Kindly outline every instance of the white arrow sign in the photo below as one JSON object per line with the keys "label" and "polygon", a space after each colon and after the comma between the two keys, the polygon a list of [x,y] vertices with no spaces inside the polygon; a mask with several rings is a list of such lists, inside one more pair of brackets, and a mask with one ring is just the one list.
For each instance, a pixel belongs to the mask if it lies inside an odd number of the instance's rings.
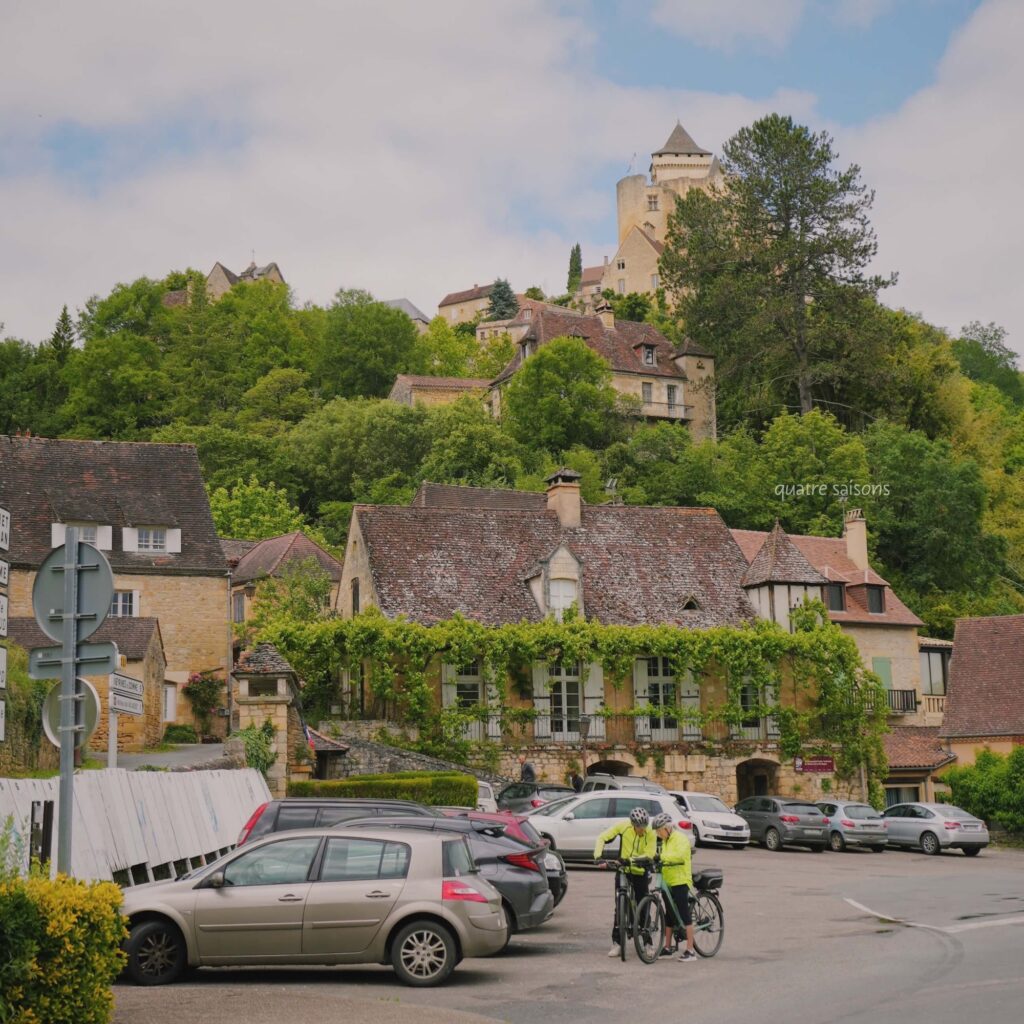
{"label": "white arrow sign", "polygon": [[10,512],[5,508],[0,508],[0,551],[5,551],[9,550],[11,522]]}
{"label": "white arrow sign", "polygon": [[109,678],[109,686],[111,691],[140,699],[144,696],[144,686],[142,681],[127,676],[120,673],[112,673]]}
{"label": "white arrow sign", "polygon": [[7,649],[4,647],[0,647],[0,689],[6,688],[7,682]]}
{"label": "white arrow sign", "polygon": [[9,563],[7,560],[0,558],[0,585],[7,586],[9,582]]}
{"label": "white arrow sign", "polygon": [[124,714],[135,716],[142,716],[144,712],[142,700],[137,698],[125,695],[116,691],[112,691],[109,698],[111,710]]}
{"label": "white arrow sign", "polygon": [[4,594],[0,594],[0,638],[6,637],[8,632],[8,597]]}

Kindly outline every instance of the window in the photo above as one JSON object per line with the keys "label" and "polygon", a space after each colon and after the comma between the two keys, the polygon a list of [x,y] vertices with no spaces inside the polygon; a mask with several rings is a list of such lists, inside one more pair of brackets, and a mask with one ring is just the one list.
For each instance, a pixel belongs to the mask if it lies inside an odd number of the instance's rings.
{"label": "window", "polygon": [[891,659],[887,657],[874,657],[872,660],[872,671],[879,677],[886,688],[891,690],[893,685],[892,676]]}
{"label": "window", "polygon": [[166,722],[174,722],[177,717],[177,688],[176,684],[170,683],[165,683],[163,690],[164,695],[162,720]]}
{"label": "window", "polygon": [[468,665],[459,668],[456,674],[456,683],[455,687],[456,699],[456,706],[462,708],[473,708],[482,703],[482,681],[479,661],[474,661]]}
{"label": "window", "polygon": [[521,311],[521,319],[528,320],[532,319],[532,309],[526,308]]}
{"label": "window", "polygon": [[938,696],[945,696],[948,678],[949,650],[921,650],[920,655],[920,667],[923,694]]}
{"label": "window", "polygon": [[137,550],[158,552],[167,550],[167,532],[165,528],[159,527],[139,527],[137,531]]}
{"label": "window", "polygon": [[626,264],[624,259],[618,259],[616,265],[618,270],[623,271],[626,269]]}
{"label": "window", "polygon": [[299,805],[282,804],[279,809],[274,831],[285,831],[294,829],[311,828],[316,827],[319,807],[315,804]]}
{"label": "window", "polygon": [[133,591],[115,591],[111,602],[110,615],[114,617],[133,617],[136,613]]}
{"label": "window", "polygon": [[73,526],[77,528],[79,532],[79,540],[92,545],[96,545],[97,539],[97,525],[93,523],[75,522],[70,522],[67,526]]}
{"label": "window", "polygon": [[650,194],[647,196],[648,208],[649,211],[658,211],[658,198],[657,194]]}
{"label": "window", "polygon": [[574,810],[574,819],[579,820],[607,818],[613,816],[612,801],[607,798],[599,798],[581,802]]}
{"label": "window", "polygon": [[551,730],[552,734],[578,733],[582,694],[578,663],[567,665],[557,663],[549,666],[551,717]]}
{"label": "window", "polygon": [[465,839],[459,839],[442,842],[442,867],[443,877],[447,878],[460,877],[466,875],[475,874],[477,870],[468,845]]}
{"label": "window", "polygon": [[320,843],[320,837],[314,836],[281,841],[244,853],[224,867],[225,886],[245,886],[283,884],[298,884],[307,880],[311,863]]}
{"label": "window", "polygon": [[320,876],[320,882],[328,882],[404,878],[407,874],[411,850],[406,844],[372,839],[339,838],[328,840]]}
{"label": "window", "polygon": [[642,400],[644,404],[649,404],[653,402],[653,385],[648,382],[642,382]]}
{"label": "window", "polygon": [[232,598],[233,614],[233,622],[237,623],[241,623],[245,621],[245,594],[241,591],[234,593]]}
{"label": "window", "polygon": [[845,588],[843,583],[829,583],[825,586],[827,607],[831,611],[845,611]]}
{"label": "window", "polygon": [[[675,707],[676,702],[676,683],[667,658],[661,657],[651,657],[647,660],[648,694],[648,703],[658,709]],[[676,729],[678,724],[675,718],[663,713],[651,715],[649,720],[652,730]]]}
{"label": "window", "polygon": [[651,286],[651,290],[656,291],[659,287],[659,274],[652,274],[650,278]]}
{"label": "window", "polygon": [[666,389],[667,397],[667,403],[670,408],[674,407],[677,403],[677,397],[678,389],[676,385],[669,384]]}
{"label": "window", "polygon": [[868,612],[877,614],[884,613],[884,587],[875,585],[867,585]]}
{"label": "window", "polygon": [[757,709],[760,704],[756,686],[750,683],[743,685],[739,692],[741,710],[748,713],[741,723],[744,728],[757,728],[760,724],[760,720],[757,714]]}
{"label": "window", "polygon": [[655,365],[655,349],[653,345],[643,345],[643,361],[645,365]]}
{"label": "window", "polygon": [[626,290],[626,284],[625,279],[618,279],[617,284],[617,290],[619,294],[625,294]]}
{"label": "window", "polygon": [[549,583],[549,609],[557,620],[561,621],[565,612],[577,601],[577,586],[576,581],[569,579],[552,579]]}
{"label": "window", "polygon": [[351,598],[352,614],[355,615],[359,613],[360,609],[360,586],[358,577],[352,579],[351,584]]}

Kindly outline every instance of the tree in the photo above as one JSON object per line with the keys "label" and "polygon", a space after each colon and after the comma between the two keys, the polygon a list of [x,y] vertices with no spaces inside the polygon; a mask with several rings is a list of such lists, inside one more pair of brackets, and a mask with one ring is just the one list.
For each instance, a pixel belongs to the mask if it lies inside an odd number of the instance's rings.
{"label": "tree", "polygon": [[574,295],[580,286],[583,268],[580,243],[576,243],[572,248],[570,253],[568,273],[566,290],[569,295]]}
{"label": "tree", "polygon": [[492,331],[490,336],[482,343],[478,344],[467,364],[467,371],[470,376],[484,379],[493,380],[512,360],[516,351],[516,346],[511,337],[506,331],[496,335]]}
{"label": "tree", "polygon": [[513,436],[526,445],[556,453],[575,445],[602,448],[622,433],[623,423],[619,410],[618,396],[611,383],[612,375],[607,362],[594,352],[580,338],[556,338],[543,346],[522,365],[505,389],[502,398],[503,415]]}
{"label": "tree", "polygon": [[973,380],[994,385],[1016,405],[1024,405],[1024,386],[1017,364],[1017,355],[1005,344],[1006,330],[993,322],[983,326],[979,321],[973,321],[962,329],[960,338],[953,342],[952,348],[963,372]]}
{"label": "tree", "polygon": [[263,485],[254,474],[247,482],[239,481],[231,488],[219,487],[210,492],[210,510],[219,536],[254,540],[258,540],[308,528],[304,516],[290,501],[286,490],[271,483]]}
{"label": "tree", "polygon": [[838,171],[832,141],[826,132],[816,133],[774,113],[741,130],[723,146],[723,179],[716,191],[690,190],[677,204],[670,218],[665,248],[659,264],[662,281],[674,295],[690,335],[716,352],[718,381],[731,390],[742,410],[771,414],[794,398],[802,414],[811,411],[821,380],[829,380],[837,361],[858,341],[857,328],[866,314],[861,302],[895,280],[865,273],[876,251],[875,235],[868,218],[874,194],[861,183],[857,165]]}
{"label": "tree", "polygon": [[477,486],[512,487],[523,470],[525,454],[515,439],[502,429],[477,400],[465,397],[455,403],[430,410],[428,428],[432,438],[430,449],[420,469],[420,478],[437,483],[456,483]]}
{"label": "tree", "polygon": [[251,432],[270,436],[279,433],[311,412],[319,404],[306,387],[309,381],[309,374],[300,369],[280,367],[269,371],[242,395],[240,410],[234,420],[238,426]]}
{"label": "tree", "polygon": [[636,322],[643,322],[648,319],[653,307],[652,298],[648,295],[633,292],[623,295],[619,295],[611,289],[605,289],[601,294],[612,308],[613,315],[618,319]]}
{"label": "tree", "polygon": [[48,343],[48,347],[58,366],[62,367],[69,361],[76,339],[75,330],[68,312],[68,308],[65,304],[59,317],[52,335]]}
{"label": "tree", "polygon": [[469,363],[479,349],[475,334],[457,332],[441,315],[433,318],[424,332],[417,337],[412,363],[415,372],[439,376],[466,376]]}
{"label": "tree", "polygon": [[272,628],[275,623],[283,621],[291,623],[312,623],[329,617],[332,582],[328,573],[314,557],[287,562],[278,574],[263,579],[257,585],[250,618],[244,625],[245,639],[250,640]]}
{"label": "tree", "polygon": [[486,320],[509,320],[515,317],[519,309],[518,301],[512,287],[506,279],[499,278],[494,281],[490,294]]}
{"label": "tree", "polygon": [[525,290],[524,295],[527,298],[537,301],[545,302],[545,295],[542,289],[538,286],[530,286]]}

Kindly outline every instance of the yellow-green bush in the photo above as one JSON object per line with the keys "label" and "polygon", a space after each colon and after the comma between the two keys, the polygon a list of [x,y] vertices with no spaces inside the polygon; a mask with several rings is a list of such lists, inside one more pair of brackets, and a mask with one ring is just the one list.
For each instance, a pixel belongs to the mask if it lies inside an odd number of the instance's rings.
{"label": "yellow-green bush", "polygon": [[111,985],[123,966],[124,957],[120,947],[127,933],[119,909],[122,897],[120,888],[112,882],[86,883],[60,875],[54,880],[33,874],[30,878],[0,877],[0,1023],[5,1024],[108,1024],[113,1008]]}
{"label": "yellow-green bush", "polygon": [[477,781],[473,776],[453,773],[408,773],[372,776],[361,776],[343,780],[317,781],[303,781],[291,783],[288,788],[288,795],[294,797],[356,797],[409,800],[428,805],[449,805],[475,807],[478,799]]}

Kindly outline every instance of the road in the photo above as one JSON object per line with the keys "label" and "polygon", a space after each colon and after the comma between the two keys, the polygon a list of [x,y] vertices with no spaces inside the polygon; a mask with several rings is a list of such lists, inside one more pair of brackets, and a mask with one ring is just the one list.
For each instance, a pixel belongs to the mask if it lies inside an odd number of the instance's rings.
{"label": "road", "polygon": [[359,1019],[363,1024],[504,1021],[516,1024],[620,1024],[624,1020],[705,1020],[728,1024],[783,1017],[823,1024],[927,1024],[982,1020],[987,1024],[1018,1023],[1024,1003],[1024,851],[989,849],[973,861],[953,852],[936,857],[891,851],[882,854],[700,850],[695,863],[724,869],[725,942],[717,958],[684,964],[668,959],[646,967],[632,955],[625,964],[605,957],[609,944],[611,875],[591,868],[572,870],[568,897],[543,929],[515,938],[502,958],[463,961],[446,987],[416,991],[397,984],[389,968],[199,970],[179,985],[156,989],[116,986],[117,1024],[277,1024]]}
{"label": "road", "polygon": [[156,751],[118,755],[118,767],[131,770],[135,770],[141,766],[164,767],[185,767],[206,763],[223,757],[224,744],[179,744],[167,751]]}

